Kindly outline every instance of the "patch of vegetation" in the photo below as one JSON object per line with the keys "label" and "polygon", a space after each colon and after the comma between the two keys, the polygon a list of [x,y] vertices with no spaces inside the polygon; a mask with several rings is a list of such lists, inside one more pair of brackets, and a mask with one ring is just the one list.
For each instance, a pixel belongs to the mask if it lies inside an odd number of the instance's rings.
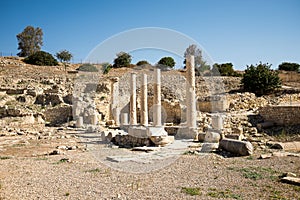
{"label": "patch of vegetation", "polygon": [[112,69],[112,65],[108,63],[104,63],[102,64],[103,74],[108,74],[111,69]]}
{"label": "patch of vegetation", "polygon": [[135,64],[138,66],[146,65],[150,65],[150,63],[149,62],[145,60],[140,60],[142,61],[139,61]]}
{"label": "patch of vegetation", "polygon": [[250,156],[246,157],[247,160],[254,160],[254,158],[251,154]]}
{"label": "patch of vegetation", "polygon": [[117,54],[117,58],[114,59],[114,62],[113,67],[116,68],[126,67],[130,67],[130,66],[132,59],[131,55],[125,52],[121,52]]}
{"label": "patch of vegetation", "polygon": [[18,144],[13,144],[12,147],[22,147],[27,145],[23,143],[22,143]]}
{"label": "patch of vegetation", "polygon": [[237,199],[241,200],[242,199],[241,195],[237,194],[234,194],[231,190],[227,189],[224,191],[220,190],[219,192],[216,188],[209,188],[210,192],[207,193],[207,195],[211,197],[220,199],[221,198],[228,198]]}
{"label": "patch of vegetation", "polygon": [[296,63],[282,62],[284,63],[281,63],[278,67],[279,70],[290,71],[294,71],[298,72],[300,67],[300,64]]}
{"label": "patch of vegetation", "polygon": [[160,65],[167,66],[173,68],[175,65],[176,64],[173,58],[171,57],[164,57],[160,59],[158,63]]}
{"label": "patch of vegetation", "polygon": [[58,161],[58,162],[52,164],[59,164],[66,163],[70,161],[68,158],[63,158]]}
{"label": "patch of vegetation", "polygon": [[286,199],[283,195],[282,197],[281,191],[273,190],[271,195],[269,196],[271,200],[275,199],[274,200],[276,199],[277,200],[277,199],[282,200],[287,200],[287,197]]}
{"label": "patch of vegetation", "polygon": [[31,55],[24,59],[24,62],[28,64],[43,66],[57,66],[58,64],[57,60],[49,53],[43,51],[39,51]]}
{"label": "patch of vegetation", "polygon": [[4,160],[11,159],[13,157],[7,156],[0,156],[0,160]]}
{"label": "patch of vegetation", "polygon": [[65,196],[69,196],[70,194],[71,193],[67,192],[66,191]]}
{"label": "patch of vegetation", "polygon": [[265,64],[261,63],[255,66],[253,65],[247,66],[247,69],[246,69],[242,79],[241,82],[243,86],[245,91],[247,91],[252,92],[258,95],[262,95],[270,93],[281,86],[281,81],[278,75],[278,71],[271,70],[271,65],[267,63]]}
{"label": "patch of vegetation", "polygon": [[272,180],[276,180],[278,179],[278,175],[279,173],[271,168],[257,167],[253,167],[239,168],[229,167],[226,169],[231,170],[241,172],[244,178],[255,180],[257,180],[265,178],[269,178]]}
{"label": "patch of vegetation", "polygon": [[215,63],[213,66],[212,70],[210,71],[212,71],[212,75],[230,76],[238,77],[242,76],[242,75],[233,70],[233,64],[231,63],[227,63],[219,64]]}
{"label": "patch of vegetation", "polygon": [[86,64],[81,65],[80,67],[75,70],[86,72],[98,72],[98,70],[94,65],[86,63]]}
{"label": "patch of vegetation", "polygon": [[97,173],[102,171],[98,168],[94,168],[96,169],[93,169],[85,171],[86,172],[93,173]]}
{"label": "patch of vegetation", "polygon": [[201,191],[200,188],[185,187],[183,187],[181,188],[181,192],[182,192],[186,194],[194,196],[199,195],[201,195]]}
{"label": "patch of vegetation", "polygon": [[199,153],[195,150],[188,150],[184,152],[183,155],[199,155]]}

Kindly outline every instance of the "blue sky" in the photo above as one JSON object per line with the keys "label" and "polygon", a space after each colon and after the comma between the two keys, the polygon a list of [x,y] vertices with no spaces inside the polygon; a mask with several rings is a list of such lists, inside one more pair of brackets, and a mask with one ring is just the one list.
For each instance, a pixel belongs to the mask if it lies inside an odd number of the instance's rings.
{"label": "blue sky", "polygon": [[[153,0],[149,1],[135,0],[88,0],[84,1],[80,0],[14,0],[7,1],[2,0],[0,4],[2,9],[0,13],[1,23],[0,51],[4,54],[18,54],[16,35],[21,32],[28,25],[42,28],[44,33],[44,41],[43,50],[54,54],[60,50],[66,49],[73,53],[75,63],[85,59],[95,47],[113,36],[132,29],[147,27],[159,27],[176,31],[191,38],[201,45],[203,51],[209,55],[213,61],[218,63],[233,62],[235,69],[244,69],[246,65],[255,64],[261,61],[271,63],[275,69],[283,61],[300,63],[300,0],[294,0],[172,0]],[[157,62],[161,57],[173,55],[165,51],[145,52],[133,51],[133,63],[145,59],[153,63]],[[182,65],[180,57],[182,57],[185,49],[182,49],[182,54],[176,57],[177,67]],[[115,54],[122,50],[112,47],[111,51]],[[98,62],[112,62],[112,60],[101,60]]]}

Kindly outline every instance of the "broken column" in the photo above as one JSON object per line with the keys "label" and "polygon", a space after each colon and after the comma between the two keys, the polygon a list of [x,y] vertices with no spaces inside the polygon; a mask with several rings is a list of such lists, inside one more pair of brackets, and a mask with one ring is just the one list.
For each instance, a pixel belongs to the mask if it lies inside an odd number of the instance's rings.
{"label": "broken column", "polygon": [[136,73],[131,73],[130,86],[130,91],[131,89],[130,94],[130,125],[136,125],[137,123],[137,116],[136,99]]}
{"label": "broken column", "polygon": [[115,77],[110,79],[111,81],[111,98],[110,109],[109,118],[110,120],[114,120],[114,111],[117,106],[118,102],[118,92],[119,94],[118,89],[119,91],[118,87],[118,83],[119,79],[118,77]]}
{"label": "broken column", "polygon": [[195,71],[194,60],[194,56],[189,55],[189,56],[186,57],[186,62],[187,84],[186,88],[187,108],[187,113],[186,111],[187,117],[186,115],[187,122],[187,126],[190,128],[196,128],[196,119],[197,115],[196,106],[195,84]]}
{"label": "broken column", "polygon": [[145,126],[148,126],[148,104],[147,97],[148,99],[147,94],[147,76],[146,74],[142,74],[142,78],[141,93],[141,124]]}
{"label": "broken column", "polygon": [[153,125],[156,126],[160,126],[162,125],[161,116],[161,73],[160,69],[156,68],[154,70],[154,94],[153,111]]}

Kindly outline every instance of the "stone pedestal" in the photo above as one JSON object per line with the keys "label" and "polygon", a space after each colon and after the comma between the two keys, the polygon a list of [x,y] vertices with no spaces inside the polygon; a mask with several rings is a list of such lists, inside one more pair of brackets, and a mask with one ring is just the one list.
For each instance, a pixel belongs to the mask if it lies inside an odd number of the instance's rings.
{"label": "stone pedestal", "polygon": [[130,88],[130,125],[137,125],[137,116],[136,99],[136,73],[131,73]]}
{"label": "stone pedestal", "polygon": [[83,117],[81,116],[79,116],[76,121],[76,127],[78,128],[82,128],[83,126]]}
{"label": "stone pedestal", "polygon": [[117,107],[113,109],[113,115],[116,127],[117,126],[121,125],[120,124],[120,108]]}
{"label": "stone pedestal", "polygon": [[121,125],[128,125],[128,113],[122,113],[121,116]]}
{"label": "stone pedestal", "polygon": [[161,114],[161,73],[160,69],[157,69],[157,67],[154,71],[154,94],[153,111],[153,125],[156,126],[160,126],[162,125]]}
{"label": "stone pedestal", "polygon": [[92,125],[97,125],[98,123],[98,119],[96,114],[92,115],[90,115],[90,121]]}
{"label": "stone pedestal", "polygon": [[221,115],[217,114],[218,115],[213,115],[212,118],[212,127],[213,129],[221,131],[223,128],[223,119]]}

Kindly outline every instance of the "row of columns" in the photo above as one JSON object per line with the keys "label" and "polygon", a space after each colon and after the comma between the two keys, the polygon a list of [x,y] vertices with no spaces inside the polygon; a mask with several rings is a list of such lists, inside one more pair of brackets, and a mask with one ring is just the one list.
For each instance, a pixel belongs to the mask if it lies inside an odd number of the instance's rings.
{"label": "row of columns", "polygon": [[[154,92],[153,113],[153,125],[156,126],[162,126],[161,113],[161,70],[156,68],[154,71]],[[141,124],[145,126],[148,126],[148,98],[147,91],[148,93],[147,82],[147,76],[146,74],[142,74],[141,96]],[[137,125],[137,114],[136,101],[137,97],[136,92],[136,73],[131,73],[130,88],[130,125]]]}
{"label": "row of columns", "polygon": [[[194,56],[187,56],[186,61],[186,71],[187,75],[186,94],[186,105],[187,111],[186,113],[187,127],[192,128],[197,128],[196,119],[197,113],[196,109],[195,78],[195,73]],[[154,89],[153,112],[153,126],[162,126],[161,109],[161,73],[160,69],[155,68],[154,71]],[[130,80],[130,125],[137,125],[137,109],[136,105],[137,101],[137,95],[136,91],[137,83],[136,79],[137,73],[131,73]],[[147,75],[142,73],[141,90],[141,124],[148,127],[148,99],[147,94],[148,90],[147,83]],[[112,92],[111,115],[111,119],[116,118],[115,114],[119,115],[120,113],[118,112],[114,114],[114,111],[116,107],[118,94],[118,78],[114,78],[116,79],[112,79]],[[126,116],[122,116],[123,119]]]}

